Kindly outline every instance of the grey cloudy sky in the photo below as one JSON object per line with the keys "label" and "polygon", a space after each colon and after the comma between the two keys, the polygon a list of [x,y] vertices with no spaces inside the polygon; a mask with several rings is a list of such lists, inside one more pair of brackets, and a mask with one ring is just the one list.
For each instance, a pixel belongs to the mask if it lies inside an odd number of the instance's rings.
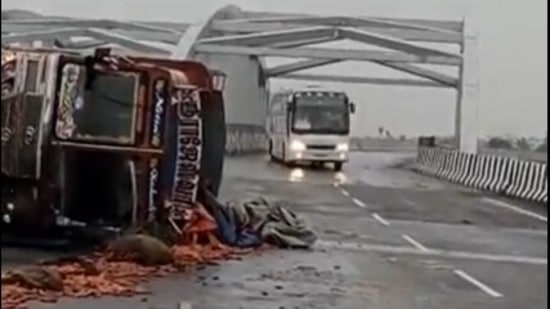
{"label": "grey cloudy sky", "polygon": [[[480,36],[480,71],[481,75],[480,130],[482,135],[500,135],[504,134],[541,136],[547,131],[547,0],[479,0],[470,2],[468,12],[476,18]],[[447,19],[460,19],[466,11],[466,0],[275,0],[235,0],[231,1],[215,0],[94,0],[2,0],[2,9],[28,9],[42,13],[94,18],[101,18],[184,21],[188,22],[199,21],[203,13],[227,4],[235,4],[246,10],[253,10],[308,13],[430,18]],[[354,126],[355,135],[375,134],[377,126],[384,126],[396,134],[449,133],[453,132],[454,90],[406,88],[364,85],[344,85],[332,84],[347,90],[359,107]],[[316,70],[318,72],[372,77],[401,76],[396,73],[388,72],[367,64],[343,63]],[[276,80],[271,83],[271,87],[291,86],[293,82]]]}

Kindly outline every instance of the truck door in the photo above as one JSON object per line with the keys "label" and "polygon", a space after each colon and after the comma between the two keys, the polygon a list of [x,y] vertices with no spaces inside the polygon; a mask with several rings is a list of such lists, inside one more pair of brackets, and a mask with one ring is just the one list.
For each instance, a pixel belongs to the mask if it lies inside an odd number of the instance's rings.
{"label": "truck door", "polygon": [[13,82],[13,94],[2,100],[2,120],[3,124],[2,133],[2,172],[11,177],[36,180],[39,176],[40,152],[39,138],[41,129],[41,116],[43,111],[45,86],[43,78],[47,56],[42,54],[31,54],[23,53],[15,68],[16,72]]}

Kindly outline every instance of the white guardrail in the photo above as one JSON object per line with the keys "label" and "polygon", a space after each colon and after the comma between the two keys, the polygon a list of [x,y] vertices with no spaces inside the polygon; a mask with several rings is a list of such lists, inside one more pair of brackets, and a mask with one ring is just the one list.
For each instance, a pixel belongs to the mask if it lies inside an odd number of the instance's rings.
{"label": "white guardrail", "polygon": [[450,148],[423,146],[418,146],[417,159],[413,168],[419,172],[477,189],[484,190],[524,200],[541,203],[547,203],[547,163],[524,160],[516,158],[483,154],[466,154]]}

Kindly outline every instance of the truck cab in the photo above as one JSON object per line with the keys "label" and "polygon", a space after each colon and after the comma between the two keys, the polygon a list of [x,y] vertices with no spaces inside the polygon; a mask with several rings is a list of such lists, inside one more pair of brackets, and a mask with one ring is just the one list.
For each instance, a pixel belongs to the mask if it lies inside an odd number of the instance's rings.
{"label": "truck cab", "polygon": [[222,89],[215,88],[214,79],[222,73],[211,71],[200,62],[111,55],[110,50],[98,49],[92,56],[54,50],[2,49],[2,202],[3,224],[8,230],[22,234],[45,234],[59,227],[75,226],[123,229],[153,221],[170,221],[176,226],[180,224],[182,210],[196,202],[199,186],[205,186],[216,195],[222,178],[225,125]]}

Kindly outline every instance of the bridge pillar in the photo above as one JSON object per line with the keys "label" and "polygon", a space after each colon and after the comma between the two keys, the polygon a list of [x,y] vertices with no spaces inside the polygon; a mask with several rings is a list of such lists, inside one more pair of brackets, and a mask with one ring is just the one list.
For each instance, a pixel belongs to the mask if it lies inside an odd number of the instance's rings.
{"label": "bridge pillar", "polygon": [[238,154],[248,152],[262,151],[266,149],[267,142],[265,131],[265,121],[268,98],[268,86],[264,72],[264,65],[258,57],[245,55],[233,55],[222,53],[202,53],[195,51],[194,47],[201,39],[216,36],[217,32],[212,30],[212,23],[215,21],[237,19],[246,17],[241,9],[233,5],[229,5],[204,14],[205,18],[201,23],[193,24],[187,29],[174,50],[172,57],[178,59],[195,59],[204,62],[211,68],[223,72],[227,76],[224,92],[227,133],[226,152],[230,154]]}
{"label": "bridge pillar", "polygon": [[466,153],[477,153],[478,149],[478,122],[479,88],[480,80],[478,67],[479,65],[479,59],[477,47],[478,45],[478,35],[477,30],[470,19],[465,19],[463,23],[463,42],[461,46],[463,58],[462,63],[459,69],[459,82],[457,90],[457,98],[455,118],[455,133],[459,150]]}
{"label": "bridge pillar", "polygon": [[224,72],[227,76],[224,93],[226,108],[225,112],[226,118],[228,136],[226,149],[228,153],[241,153],[259,151],[265,150],[267,144],[265,134],[265,120],[267,108],[268,96],[267,82],[264,76],[262,64],[258,57],[243,55],[213,54],[208,54],[196,53],[194,58],[208,64],[212,68]]}

